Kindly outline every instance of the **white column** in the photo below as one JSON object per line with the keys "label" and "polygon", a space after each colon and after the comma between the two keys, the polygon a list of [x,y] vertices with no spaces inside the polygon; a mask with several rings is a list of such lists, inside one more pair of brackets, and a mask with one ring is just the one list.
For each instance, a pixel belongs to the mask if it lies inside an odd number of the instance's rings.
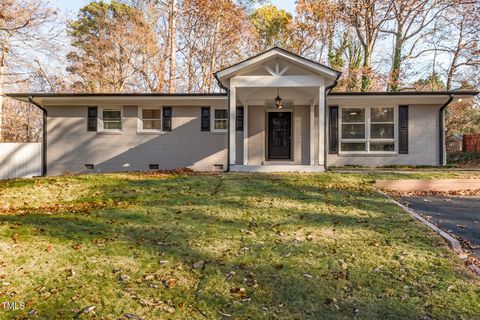
{"label": "white column", "polygon": [[228,136],[229,134],[230,154],[230,166],[234,166],[236,161],[236,87],[232,86],[230,89],[229,108],[229,129]]}
{"label": "white column", "polygon": [[244,109],[244,114],[243,143],[243,165],[248,165],[248,111],[249,107],[248,103],[246,103],[243,105]]}
{"label": "white column", "polygon": [[319,88],[319,97],[318,101],[319,105],[319,115],[318,130],[319,128],[318,135],[318,156],[319,166],[325,166],[325,86],[323,81]]}
{"label": "white column", "polygon": [[314,129],[315,125],[314,112],[315,103],[313,101],[310,106],[310,164],[312,167],[315,163],[315,158],[314,145],[315,147],[314,140],[315,140]]}

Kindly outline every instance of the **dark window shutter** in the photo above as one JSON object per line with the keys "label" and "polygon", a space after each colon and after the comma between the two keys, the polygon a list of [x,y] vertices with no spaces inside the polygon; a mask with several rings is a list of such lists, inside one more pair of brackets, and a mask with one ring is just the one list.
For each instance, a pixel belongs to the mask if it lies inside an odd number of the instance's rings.
{"label": "dark window shutter", "polygon": [[338,106],[332,106],[330,107],[329,108],[329,154],[338,154],[339,138],[339,129],[338,125],[339,119],[338,114],[339,110]]}
{"label": "dark window shutter", "polygon": [[243,131],[244,127],[244,107],[237,107],[236,120],[236,130],[239,131]]}
{"label": "dark window shutter", "polygon": [[97,126],[98,120],[97,122],[98,112],[98,107],[88,107],[87,126],[87,131],[91,131],[96,132],[97,130]]}
{"label": "dark window shutter", "polygon": [[172,131],[172,107],[163,107],[163,112],[162,123],[163,131]]}
{"label": "dark window shutter", "polygon": [[210,107],[202,107],[201,110],[201,131],[210,131]]}
{"label": "dark window shutter", "polygon": [[408,154],[408,144],[409,146],[408,137],[408,117],[409,119],[408,110],[408,105],[403,105],[399,106],[399,153],[402,154]]}

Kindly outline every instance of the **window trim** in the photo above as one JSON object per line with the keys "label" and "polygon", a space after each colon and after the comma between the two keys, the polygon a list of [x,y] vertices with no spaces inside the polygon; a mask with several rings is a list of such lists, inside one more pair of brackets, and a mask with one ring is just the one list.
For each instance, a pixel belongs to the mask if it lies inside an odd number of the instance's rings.
{"label": "window trim", "polygon": [[[210,117],[211,132],[222,133],[227,133],[228,131],[228,123],[229,115],[228,108],[226,107],[214,107],[212,106],[210,110],[211,110]],[[227,113],[227,117],[225,118],[219,118],[218,120],[225,120],[227,121],[227,128],[225,129],[215,129],[215,120],[217,120],[216,118],[215,117],[215,111],[218,110],[225,110]]]}
{"label": "window trim", "polygon": [[[164,133],[163,128],[163,106],[138,106],[137,123],[137,133],[142,134],[160,134]],[[143,110],[145,109],[158,110],[160,111],[160,118],[158,119],[146,119],[149,120],[159,120],[160,122],[160,129],[144,129],[143,126]]]}
{"label": "window trim", "polygon": [[[123,133],[124,124],[123,115],[123,106],[118,107],[112,106],[99,106],[98,109],[98,128],[101,128],[97,131],[99,132],[112,133]],[[103,112],[106,110],[111,110],[119,110],[120,112],[120,122],[121,128],[119,129],[104,129]]]}
{"label": "window trim", "polygon": [[[339,154],[349,155],[348,154],[354,155],[357,154],[364,155],[389,155],[398,154],[398,133],[397,133],[399,124],[398,109],[398,105],[379,105],[365,106],[343,105],[339,107],[339,112],[338,116],[339,120],[339,126],[338,131],[339,137],[338,150]],[[379,139],[371,138],[371,108],[393,108],[394,112],[394,118],[393,122],[394,126],[394,139]],[[360,108],[365,109],[365,139],[342,139],[343,121],[343,109],[347,109],[350,108]],[[394,151],[370,151],[370,142],[394,142]],[[365,151],[342,151],[342,143],[365,143]],[[391,124],[391,122],[373,122],[376,124]]]}

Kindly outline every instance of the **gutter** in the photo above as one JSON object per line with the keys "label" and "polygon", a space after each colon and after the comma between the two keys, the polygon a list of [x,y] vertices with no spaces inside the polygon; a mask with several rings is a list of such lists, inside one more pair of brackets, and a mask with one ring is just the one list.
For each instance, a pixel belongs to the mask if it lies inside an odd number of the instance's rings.
{"label": "gutter", "polygon": [[453,93],[449,93],[449,97],[446,102],[442,105],[439,111],[439,164],[440,166],[444,166],[446,164],[444,160],[444,152],[445,147],[444,138],[445,134],[444,121],[444,111],[449,104],[450,104],[454,97],[453,98]]}
{"label": "gutter", "polygon": [[327,169],[327,165],[328,151],[327,144],[328,138],[327,134],[328,134],[327,130],[328,126],[327,121],[327,96],[332,92],[333,88],[337,86],[340,76],[341,77],[342,73],[340,73],[335,80],[332,85],[326,87],[325,89],[324,110],[325,114],[324,115],[325,122],[324,127],[324,147],[325,145],[324,152],[324,164],[325,170]]}
{"label": "gutter", "polygon": [[43,126],[42,139],[42,150],[41,161],[42,165],[41,172],[41,176],[43,177],[47,175],[47,119],[48,113],[46,109],[38,103],[36,102],[32,96],[29,96],[28,99],[29,102],[34,105],[42,111],[43,117],[43,121],[42,128]]}
{"label": "gutter", "polygon": [[219,79],[217,73],[213,74],[218,83],[220,88],[226,91],[227,95],[228,107],[227,132],[227,136],[226,134],[227,140],[227,165],[226,172],[230,172],[230,136],[229,138],[231,122],[230,121],[230,107],[231,109],[230,102],[230,90],[222,84],[222,83]]}

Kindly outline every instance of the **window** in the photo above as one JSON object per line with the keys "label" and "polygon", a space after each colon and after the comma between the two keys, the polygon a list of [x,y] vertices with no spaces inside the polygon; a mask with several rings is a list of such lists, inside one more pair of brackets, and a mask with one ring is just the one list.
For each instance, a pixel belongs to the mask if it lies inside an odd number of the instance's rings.
{"label": "window", "polygon": [[161,109],[159,108],[142,108],[141,111],[141,131],[161,131]]}
{"label": "window", "polygon": [[213,127],[214,131],[218,131],[222,132],[227,130],[228,126],[228,114],[227,109],[214,109]]}
{"label": "window", "polygon": [[366,151],[366,109],[360,108],[342,108],[342,115],[341,138],[342,141],[341,146],[341,151]]}
{"label": "window", "polygon": [[371,113],[369,151],[380,152],[395,152],[395,135],[394,108],[390,107],[374,107],[370,109]]}
{"label": "window", "polygon": [[121,131],[122,129],[122,113],[120,108],[104,108],[102,111],[102,125],[103,123],[102,129],[105,131]]}
{"label": "window", "polygon": [[395,152],[395,108],[391,107],[377,107],[355,108],[346,107],[341,110],[341,133],[340,137],[341,141],[340,146],[341,152]]}

